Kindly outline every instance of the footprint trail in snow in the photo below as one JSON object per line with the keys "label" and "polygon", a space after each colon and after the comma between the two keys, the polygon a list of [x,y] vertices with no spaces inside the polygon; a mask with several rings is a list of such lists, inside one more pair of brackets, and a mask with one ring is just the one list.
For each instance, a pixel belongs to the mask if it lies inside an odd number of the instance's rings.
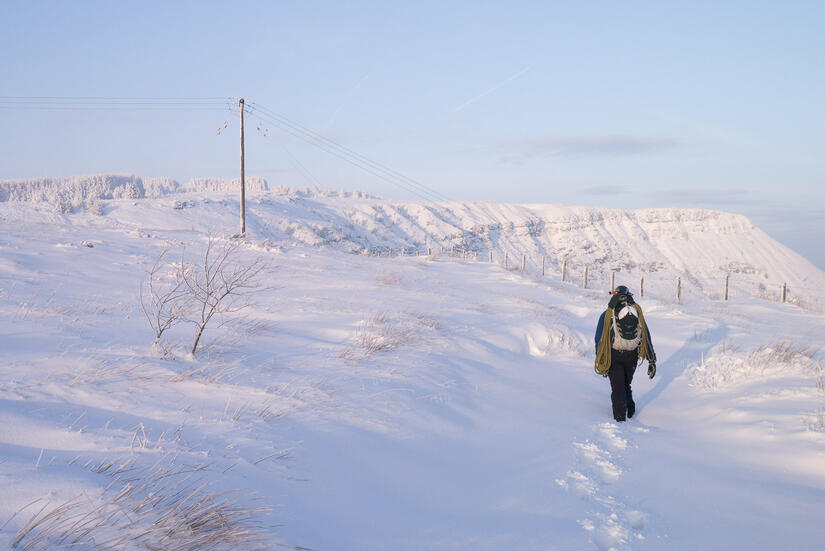
{"label": "footprint trail in snow", "polygon": [[572,494],[593,504],[593,508],[585,518],[579,520],[579,524],[589,533],[591,540],[601,551],[617,551],[630,549],[633,541],[644,540],[646,514],[630,507],[611,493],[611,486],[620,480],[625,471],[622,464],[628,450],[637,447],[628,437],[631,433],[648,432],[645,428],[637,426],[619,426],[611,422],[605,422],[594,426],[592,439],[572,444],[577,460],[576,466],[567,473],[565,478],[555,482]]}

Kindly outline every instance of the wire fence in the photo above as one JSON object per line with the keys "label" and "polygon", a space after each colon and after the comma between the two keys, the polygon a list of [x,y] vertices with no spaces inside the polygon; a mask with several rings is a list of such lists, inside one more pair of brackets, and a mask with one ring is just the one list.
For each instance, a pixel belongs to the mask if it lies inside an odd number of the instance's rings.
{"label": "wire fence", "polygon": [[785,282],[779,284],[758,282],[753,278],[742,274],[720,272],[717,279],[700,278],[689,273],[677,273],[667,270],[652,271],[639,269],[607,269],[602,265],[570,260],[558,260],[547,256],[532,257],[525,254],[515,255],[493,251],[473,251],[456,247],[432,247],[424,248],[412,246],[398,249],[386,248],[365,251],[369,256],[384,257],[425,256],[434,258],[443,257],[461,261],[494,264],[508,271],[522,274],[528,277],[552,278],[585,289],[612,291],[619,285],[626,285],[635,296],[676,303],[704,300],[726,301],[746,298],[756,298],[768,301],[788,303],[813,311],[825,312],[825,300],[812,290],[799,287],[791,287]]}

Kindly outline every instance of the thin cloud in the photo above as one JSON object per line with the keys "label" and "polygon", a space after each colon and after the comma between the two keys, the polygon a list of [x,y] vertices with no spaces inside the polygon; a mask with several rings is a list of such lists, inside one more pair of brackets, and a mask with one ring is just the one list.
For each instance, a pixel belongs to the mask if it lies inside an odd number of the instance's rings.
{"label": "thin cloud", "polygon": [[548,136],[511,142],[498,147],[502,151],[505,161],[518,162],[541,157],[555,157],[571,159],[582,159],[649,155],[664,153],[680,147],[681,143],[674,138],[625,135],[593,135],[591,136]]}
{"label": "thin cloud", "polygon": [[346,103],[350,101],[355,94],[361,87],[364,82],[370,77],[369,72],[362,77],[347,93],[342,95],[342,99],[340,100],[338,105],[333,111],[328,120],[321,130],[323,131],[332,126],[341,110],[342,110]]}
{"label": "thin cloud", "polygon": [[626,193],[629,189],[625,186],[619,185],[602,185],[598,186],[593,186],[583,189],[582,191],[587,194],[599,196],[603,196],[618,195]]}

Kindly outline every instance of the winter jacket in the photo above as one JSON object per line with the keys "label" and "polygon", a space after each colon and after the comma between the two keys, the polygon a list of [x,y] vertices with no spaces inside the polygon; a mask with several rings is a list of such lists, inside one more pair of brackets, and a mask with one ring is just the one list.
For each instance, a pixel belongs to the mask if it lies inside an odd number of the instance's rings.
{"label": "winter jacket", "polygon": [[[614,338],[613,319],[613,309],[609,308],[600,316],[595,335],[595,341],[596,363],[594,368],[596,372],[606,377],[611,361],[612,346]],[[656,363],[656,356],[653,347],[649,329],[646,323],[640,305],[633,303],[638,314],[642,337],[638,350],[640,359],[646,359],[651,363]],[[609,327],[609,334],[605,335],[606,326]],[[605,320],[608,320],[607,325]]]}

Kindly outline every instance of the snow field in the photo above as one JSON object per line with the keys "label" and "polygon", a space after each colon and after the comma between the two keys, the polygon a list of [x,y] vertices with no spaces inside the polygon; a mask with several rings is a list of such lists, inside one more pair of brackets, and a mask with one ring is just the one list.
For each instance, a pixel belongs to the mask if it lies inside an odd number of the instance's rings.
{"label": "snow field", "polygon": [[[605,289],[587,289],[504,270],[499,266],[439,257],[374,258],[292,243],[254,214],[244,259],[265,258],[271,265],[266,288],[247,311],[207,330],[200,354],[188,357],[192,328],[177,326],[166,339],[172,355],[162,360],[152,348],[152,334],[138,304],[138,284],[162,250],[198,255],[211,229],[236,227],[233,201],[190,195],[196,206],[175,210],[173,198],[111,202],[103,215],[37,216],[38,205],[2,205],[0,225],[0,331],[5,358],[0,367],[0,544],[10,545],[38,509],[68,508],[19,542],[31,549],[60,549],[60,533],[85,537],[72,549],[90,549],[93,541],[132,535],[134,545],[156,543],[168,532],[150,530],[159,517],[134,512],[158,486],[151,473],[168,474],[158,507],[176,527],[208,525],[196,512],[222,506],[237,513],[237,528],[262,536],[261,549],[282,545],[341,550],[400,549],[817,549],[825,534],[818,507],[825,489],[825,435],[815,421],[825,405],[819,345],[825,320],[817,313],[751,298],[735,302],[642,300],[660,362],[657,377],[649,382],[642,367],[633,382],[638,414],[624,426],[610,421],[609,385],[593,372],[592,334],[607,297]],[[237,532],[176,530],[181,539],[163,542],[200,549],[238,549]],[[266,209],[321,208],[300,198],[282,204],[274,197]],[[88,535],[72,530],[78,514],[92,520]],[[172,488],[190,488],[191,501],[174,502]],[[138,489],[115,501],[129,483]]]}

